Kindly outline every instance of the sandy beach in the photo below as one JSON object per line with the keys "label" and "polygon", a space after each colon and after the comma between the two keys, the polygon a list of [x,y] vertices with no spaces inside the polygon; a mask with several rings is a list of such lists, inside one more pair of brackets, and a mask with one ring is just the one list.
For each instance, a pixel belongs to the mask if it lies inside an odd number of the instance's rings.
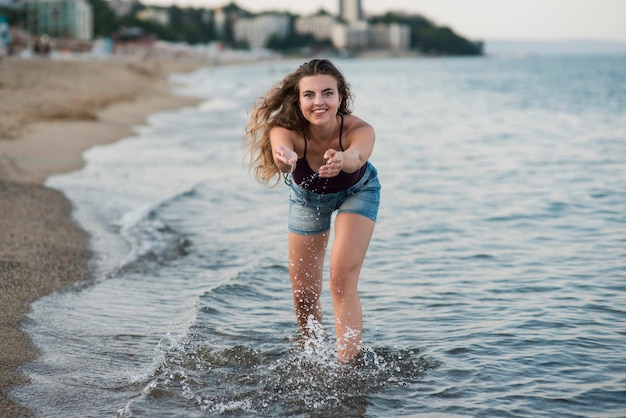
{"label": "sandy beach", "polygon": [[33,416],[30,410],[10,400],[8,392],[13,385],[27,382],[27,377],[19,373],[19,367],[37,356],[37,350],[19,327],[29,310],[30,303],[45,295],[90,278],[88,235],[72,222],[72,206],[62,193],[44,186],[46,178],[52,175],[77,170],[83,165],[82,153],[95,145],[111,143],[131,135],[133,126],[143,124],[147,115],[160,111],[194,105],[194,99],[172,95],[166,75],[171,73],[188,71],[209,65],[203,62],[185,61],[136,62],[122,58],[111,58],[104,60],[62,60],[9,58],[0,61],[0,332],[3,337],[0,341],[0,417]]}

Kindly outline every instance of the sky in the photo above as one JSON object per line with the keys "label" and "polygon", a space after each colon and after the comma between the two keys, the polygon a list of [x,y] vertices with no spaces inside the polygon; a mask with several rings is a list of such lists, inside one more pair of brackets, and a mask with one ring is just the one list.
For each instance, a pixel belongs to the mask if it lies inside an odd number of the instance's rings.
{"label": "sky", "polygon": [[[626,43],[626,0],[361,0],[365,14],[381,14],[388,11],[406,11],[420,14],[428,18],[438,25],[451,27],[456,33],[473,40],[515,40],[538,41],[591,40],[620,41]],[[339,0],[233,0],[236,4],[245,9],[254,12],[273,10],[286,11],[301,15],[311,14],[322,8],[337,15]],[[214,8],[229,4],[232,0],[142,0],[144,4],[191,6],[195,7]]]}

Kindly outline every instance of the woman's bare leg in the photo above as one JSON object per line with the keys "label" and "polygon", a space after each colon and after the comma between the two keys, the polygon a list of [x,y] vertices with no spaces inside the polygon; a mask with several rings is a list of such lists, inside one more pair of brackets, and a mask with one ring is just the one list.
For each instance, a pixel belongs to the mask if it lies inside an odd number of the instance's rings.
{"label": "woman's bare leg", "polygon": [[322,316],[322,309],[320,299],[322,288],[322,277],[325,253],[328,242],[328,232],[320,234],[308,236],[289,233],[289,269],[297,321],[303,334],[308,337],[314,337],[321,330]]}
{"label": "woman's bare leg", "polygon": [[330,263],[330,289],[334,307],[336,335],[338,348],[338,357],[341,362],[349,362],[355,359],[361,352],[362,340],[362,310],[357,288],[360,271],[374,230],[375,222],[363,216],[349,213],[338,214],[335,221],[335,236]]}

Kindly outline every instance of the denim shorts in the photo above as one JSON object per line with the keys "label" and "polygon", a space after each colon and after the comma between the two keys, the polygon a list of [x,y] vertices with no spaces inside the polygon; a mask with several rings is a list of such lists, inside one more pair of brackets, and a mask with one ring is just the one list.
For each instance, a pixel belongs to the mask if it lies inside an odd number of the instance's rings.
{"label": "denim shorts", "polygon": [[376,221],[380,200],[380,191],[381,187],[377,175],[377,169],[368,161],[366,171],[361,179],[354,185],[343,191],[332,193],[320,194],[308,191],[291,181],[290,199],[288,221],[288,228],[290,232],[301,235],[315,235],[329,230],[331,226],[331,217],[334,211],[338,213],[355,213]]}

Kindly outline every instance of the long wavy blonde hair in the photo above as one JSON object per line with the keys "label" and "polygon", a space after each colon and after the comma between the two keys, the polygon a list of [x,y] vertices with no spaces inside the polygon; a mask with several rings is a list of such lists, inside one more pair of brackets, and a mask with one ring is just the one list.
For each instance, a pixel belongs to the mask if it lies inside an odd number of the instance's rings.
{"label": "long wavy blonde hair", "polygon": [[[286,76],[262,97],[257,98],[245,129],[244,142],[245,156],[249,158],[250,169],[253,170],[255,179],[266,186],[275,186],[280,179],[280,171],[274,162],[270,140],[270,132],[272,128],[279,126],[297,132],[305,138],[310,124],[302,114],[299,104],[299,82],[303,77],[319,75],[329,75],[335,78],[337,82],[338,91],[341,101],[338,112],[343,115],[352,113],[350,107],[352,100],[350,88],[343,75],[330,60],[322,59],[315,59],[301,65],[298,69]],[[276,182],[272,184],[271,179],[277,176]]]}

